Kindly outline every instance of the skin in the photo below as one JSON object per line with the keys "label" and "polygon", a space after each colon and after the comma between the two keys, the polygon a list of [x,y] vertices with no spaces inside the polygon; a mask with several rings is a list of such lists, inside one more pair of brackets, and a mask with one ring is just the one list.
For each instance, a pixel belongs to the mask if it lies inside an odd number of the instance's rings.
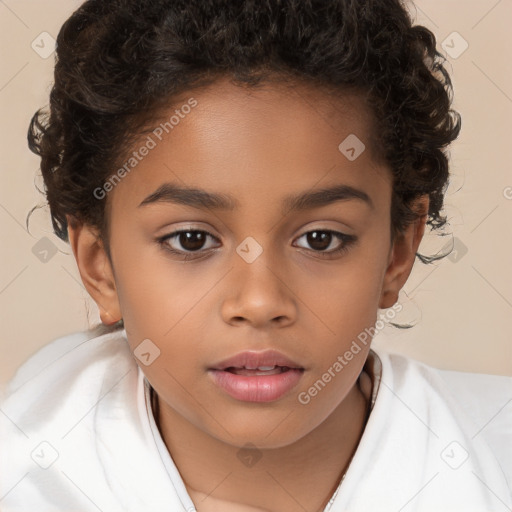
{"label": "skin", "polygon": [[[321,91],[302,84],[290,89],[276,83],[251,91],[222,79],[211,86],[186,95],[175,103],[179,109],[192,95],[199,104],[108,194],[111,262],[94,228],[83,224],[69,229],[70,241],[84,285],[98,305],[103,324],[111,324],[123,318],[131,351],[148,338],[162,351],[150,366],[140,366],[157,394],[160,411],[157,421],[163,438],[199,511],[285,511],[322,510],[335,490],[359,442],[364,427],[367,402],[356,382],[369,352],[369,344],[305,406],[296,397],[315,383],[367,326],[374,326],[379,309],[393,306],[410,273],[425,226],[428,195],[416,203],[422,216],[390,244],[391,172],[376,160],[371,150],[371,117],[358,96],[346,94],[334,100]],[[275,348],[306,368],[297,387],[280,399],[266,404],[235,400],[213,384],[206,368],[243,350],[259,350]],[[231,195],[240,203],[235,211],[199,209],[170,203],[137,206],[165,181]],[[374,207],[356,198],[305,211],[282,213],[280,204],[284,197],[338,184],[350,185],[367,193]],[[156,239],[181,228],[210,231],[218,240],[207,237],[197,256],[181,237],[166,243],[197,258],[186,261],[164,250]],[[358,237],[342,254],[322,258],[322,248],[303,235],[312,231],[332,230]],[[337,147],[351,132],[357,135],[368,148],[354,161],[349,161]],[[250,235],[264,250],[251,264],[242,259],[235,249]],[[236,454],[249,442],[256,446],[261,457],[252,468],[243,464]],[[343,246],[335,236],[326,251]],[[172,115],[175,106],[161,116],[163,120]]]}

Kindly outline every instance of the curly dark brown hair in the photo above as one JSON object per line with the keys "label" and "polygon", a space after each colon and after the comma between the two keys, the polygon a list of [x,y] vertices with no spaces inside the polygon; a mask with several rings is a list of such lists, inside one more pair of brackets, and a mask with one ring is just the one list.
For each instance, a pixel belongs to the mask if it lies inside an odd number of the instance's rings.
{"label": "curly dark brown hair", "polygon": [[[452,85],[433,33],[423,26],[414,26],[406,6],[396,0],[87,0],[63,25],[58,36],[54,80],[48,111],[38,110],[33,117],[28,132],[29,148],[41,157],[41,168],[54,231],[59,238],[68,242],[67,217],[98,228],[109,256],[106,200],[98,200],[92,193],[110,177],[117,162],[153,118],[180,93],[213,83],[219,77],[228,76],[238,83],[253,87],[276,78],[294,83],[309,83],[342,96],[343,91],[360,91],[375,119],[372,136],[380,158],[387,162],[393,175],[391,218],[392,239],[420,214],[412,208],[413,200],[426,193],[430,199],[427,223],[435,230],[447,222],[441,212],[449,174],[448,158],[444,149],[460,134],[460,114],[451,109]],[[424,263],[438,258],[417,254]]]}

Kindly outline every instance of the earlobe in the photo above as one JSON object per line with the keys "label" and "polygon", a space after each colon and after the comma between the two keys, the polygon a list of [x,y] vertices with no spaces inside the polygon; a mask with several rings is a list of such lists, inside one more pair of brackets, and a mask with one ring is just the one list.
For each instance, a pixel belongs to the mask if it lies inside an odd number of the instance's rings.
{"label": "earlobe", "polygon": [[100,317],[103,324],[110,325],[119,321],[122,317],[117,292],[113,270],[97,230],[87,225],[68,221],[68,228],[69,242],[74,254],[82,281],[89,294],[97,304],[100,311]]}
{"label": "earlobe", "polygon": [[412,270],[414,263],[417,251],[424,234],[429,204],[429,196],[425,195],[420,197],[412,208],[421,215],[416,221],[412,223],[400,234],[396,236],[391,251],[390,257],[384,278],[380,300],[379,304],[379,308],[384,309],[391,307],[398,301],[399,292],[405,284]]}

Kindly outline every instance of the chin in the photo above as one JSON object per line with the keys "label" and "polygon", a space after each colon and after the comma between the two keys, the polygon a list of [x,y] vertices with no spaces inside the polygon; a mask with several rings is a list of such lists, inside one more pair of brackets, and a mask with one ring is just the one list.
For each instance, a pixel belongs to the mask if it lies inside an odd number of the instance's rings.
{"label": "chin", "polygon": [[236,418],[232,418],[227,422],[223,422],[221,427],[215,422],[212,426],[213,430],[207,428],[203,430],[211,436],[223,442],[239,449],[246,447],[249,443],[260,449],[274,449],[283,448],[292,444],[298,441],[309,434],[310,429],[305,428],[304,422],[296,419],[293,420],[293,425],[290,425],[293,414],[283,411],[278,414],[274,414],[263,418],[259,415],[248,414],[243,419],[240,414]]}

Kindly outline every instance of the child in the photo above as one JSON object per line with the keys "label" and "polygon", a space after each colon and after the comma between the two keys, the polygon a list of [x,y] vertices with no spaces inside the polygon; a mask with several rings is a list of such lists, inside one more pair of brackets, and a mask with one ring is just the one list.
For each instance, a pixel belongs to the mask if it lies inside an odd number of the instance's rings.
{"label": "child", "polygon": [[60,29],[49,115],[35,113],[29,132],[29,145],[39,156],[55,233],[71,245],[84,284],[98,306],[103,326],[57,339],[42,349],[18,370],[2,406],[0,507],[4,512],[105,511],[293,512],[298,511],[500,511],[512,507],[509,403],[512,378],[438,370],[406,357],[371,348],[371,337],[386,323],[401,324],[398,296],[412,269],[426,225],[440,229],[446,221],[441,212],[449,168],[445,148],[459,135],[460,117],[451,108],[451,83],[431,32],[413,24],[400,0],[267,0],[263,2],[214,0],[87,0]]}

